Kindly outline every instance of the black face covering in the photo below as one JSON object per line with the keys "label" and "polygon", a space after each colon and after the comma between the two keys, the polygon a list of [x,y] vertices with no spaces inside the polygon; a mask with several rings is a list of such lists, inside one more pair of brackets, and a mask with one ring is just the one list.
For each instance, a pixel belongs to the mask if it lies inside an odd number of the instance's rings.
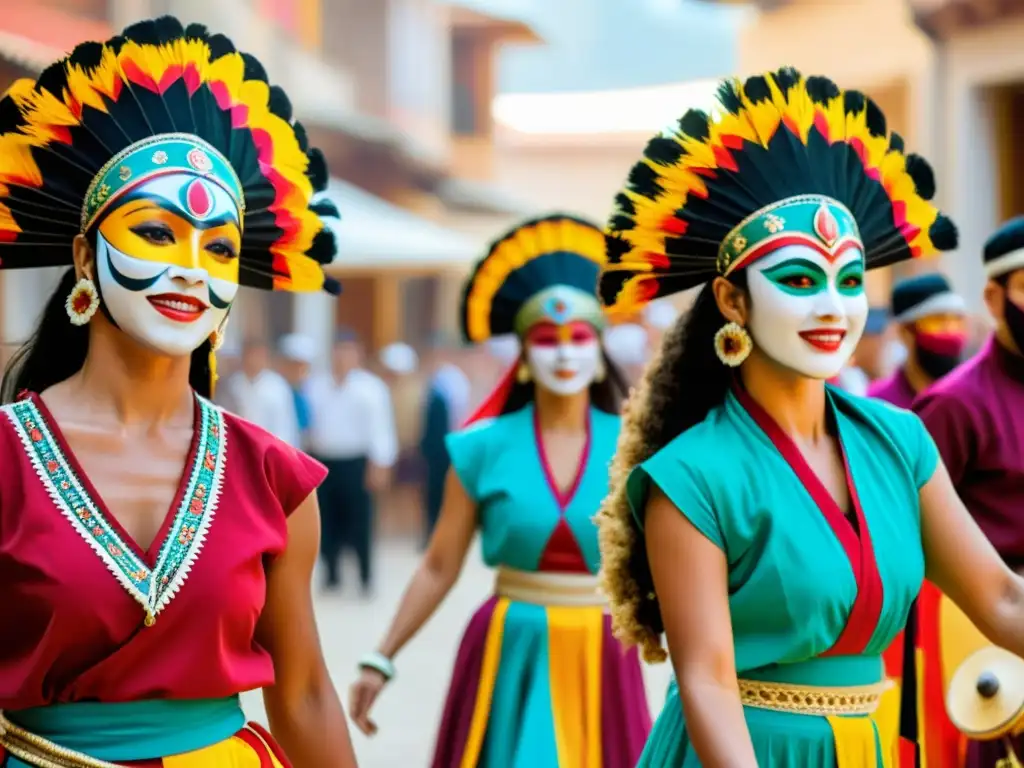
{"label": "black face covering", "polygon": [[1024,352],[1024,310],[1015,303],[1007,296],[1004,302],[1004,316],[1007,328],[1018,350]]}
{"label": "black face covering", "polygon": [[915,354],[915,359],[924,373],[930,378],[934,380],[941,378],[953,370],[960,362],[961,356],[936,352],[917,347]]}
{"label": "black face covering", "polygon": [[960,363],[967,336],[961,333],[915,333],[915,359],[924,373],[931,379],[936,380],[946,375]]}

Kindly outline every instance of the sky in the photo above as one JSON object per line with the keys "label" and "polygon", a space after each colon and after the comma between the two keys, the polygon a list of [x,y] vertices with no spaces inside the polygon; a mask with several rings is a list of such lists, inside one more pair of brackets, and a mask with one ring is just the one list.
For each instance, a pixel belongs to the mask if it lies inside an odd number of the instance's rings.
{"label": "sky", "polygon": [[507,46],[499,56],[498,93],[544,93],[623,89],[721,77],[732,72],[736,59],[736,33],[743,11],[697,0],[469,0],[474,5],[528,21],[546,42],[536,46]]}

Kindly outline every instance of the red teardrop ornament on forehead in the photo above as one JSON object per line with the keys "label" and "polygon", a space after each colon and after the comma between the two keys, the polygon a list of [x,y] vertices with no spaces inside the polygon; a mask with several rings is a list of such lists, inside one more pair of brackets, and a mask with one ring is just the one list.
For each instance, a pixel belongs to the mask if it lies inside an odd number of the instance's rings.
{"label": "red teardrop ornament on forehead", "polygon": [[827,247],[831,248],[837,241],[839,236],[839,228],[837,220],[827,205],[823,203],[818,209],[815,215],[813,223],[815,232]]}
{"label": "red teardrop ornament on forehead", "polygon": [[213,198],[206,186],[205,182],[200,179],[194,179],[189,185],[186,191],[186,200],[190,213],[199,218],[205,218],[211,211],[213,203]]}

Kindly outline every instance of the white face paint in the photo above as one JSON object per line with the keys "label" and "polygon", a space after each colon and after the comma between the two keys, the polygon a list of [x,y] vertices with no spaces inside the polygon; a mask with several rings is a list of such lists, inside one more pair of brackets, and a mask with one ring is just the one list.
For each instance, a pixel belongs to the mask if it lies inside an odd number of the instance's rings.
{"label": "white face paint", "polygon": [[748,271],[748,285],[751,301],[751,312],[748,329],[756,346],[777,363],[809,378],[826,379],[836,376],[851,357],[867,323],[868,303],[863,284],[864,258],[861,249],[849,248],[833,261],[809,246],[791,245],[778,249],[753,264]]}
{"label": "white face paint", "polygon": [[103,220],[97,234],[96,261],[97,277],[104,307],[118,327],[132,338],[157,352],[171,356],[189,355],[222,326],[239,287],[240,212],[231,197],[220,186],[188,174],[169,174],[140,185]]}
{"label": "white face paint", "polygon": [[589,324],[582,321],[576,321],[564,326],[556,326],[550,323],[543,323],[532,328],[526,339],[526,361],[536,384],[556,394],[564,396],[577,394],[591,385],[597,375],[601,362],[601,346],[596,332]]}

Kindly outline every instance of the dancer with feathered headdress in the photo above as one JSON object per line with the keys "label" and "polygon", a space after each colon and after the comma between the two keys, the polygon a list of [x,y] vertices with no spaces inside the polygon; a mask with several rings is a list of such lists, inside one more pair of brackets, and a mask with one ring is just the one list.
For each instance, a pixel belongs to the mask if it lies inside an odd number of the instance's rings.
{"label": "dancer with feathered headdress", "polygon": [[895,723],[886,728],[875,712],[887,688],[881,655],[902,627],[926,573],[1008,648],[1024,651],[1024,582],[1004,566],[964,509],[923,423],[909,412],[826,385],[849,359],[867,319],[864,271],[954,248],[956,229],[930,202],[936,188],[929,164],[905,148],[871,99],[821,78],[783,70],[721,85],[716,114],[691,111],[673,129],[653,139],[618,198],[608,237],[609,262],[601,279],[601,298],[614,309],[635,310],[650,300],[706,283],[692,309],[668,334],[629,407],[613,469],[613,490],[599,513],[602,565],[618,637],[653,661],[666,659],[660,636],[667,638],[677,676],[638,766],[666,768],[720,765],[772,768],[872,768],[896,764]]}
{"label": "dancer with feathered headdress", "polygon": [[495,242],[467,280],[461,314],[464,337],[474,343],[514,333],[521,342],[522,356],[462,430],[446,437],[450,463],[440,515],[425,555],[378,650],[361,659],[362,674],[352,689],[351,711],[354,722],[368,734],[376,730],[369,711],[396,669],[392,660],[435,611],[457,579],[476,531],[480,532],[485,563],[496,570],[494,594],[471,618],[459,649],[432,763],[433,768],[634,767],[651,724],[637,654],[624,652],[614,637],[597,582],[597,531],[591,519],[608,484],[607,468],[619,433],[618,407],[623,388],[621,376],[603,350],[599,335],[607,320],[595,295],[599,270],[605,259],[604,237],[596,226],[575,217],[555,214],[523,223]]}
{"label": "dancer with feathered headdress", "polygon": [[[260,63],[206,28],[167,17],[135,24],[107,42],[85,42],[34,80],[17,81],[0,102],[0,269],[66,268],[31,340],[15,355],[4,376],[0,428],[0,615],[0,766],[113,768],[124,764],[189,768],[235,765],[355,766],[345,720],[321,656],[309,592],[319,533],[315,489],[325,476],[323,466],[262,430],[210,404],[216,352],[240,286],[287,291],[337,290],[322,274],[336,247],[320,216],[338,212],[310,201],[327,180],[323,156],[310,147],[283,91],[269,84]],[[238,694],[263,687],[273,735],[244,719]]]}

